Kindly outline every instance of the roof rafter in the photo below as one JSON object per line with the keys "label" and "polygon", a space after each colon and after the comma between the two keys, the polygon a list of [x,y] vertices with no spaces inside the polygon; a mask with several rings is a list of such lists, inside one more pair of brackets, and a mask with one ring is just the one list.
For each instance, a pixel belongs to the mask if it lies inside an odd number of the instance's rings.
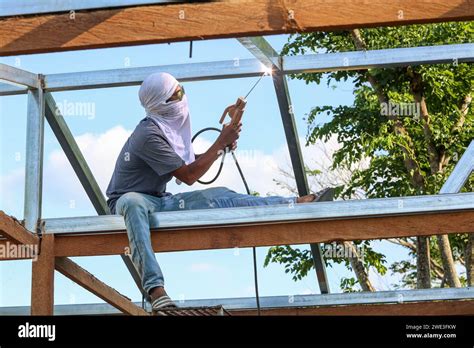
{"label": "roof rafter", "polygon": [[215,2],[153,5],[114,9],[105,9],[63,14],[47,14],[23,17],[8,17],[0,20],[0,56],[4,56],[85,49],[147,44],[179,41],[303,32],[337,30],[354,28],[468,20],[474,19],[474,8],[470,0],[432,0],[428,1],[410,0],[402,0],[391,2],[380,0],[355,1],[337,0],[330,1],[320,0],[290,1],[258,0],[228,0]]}

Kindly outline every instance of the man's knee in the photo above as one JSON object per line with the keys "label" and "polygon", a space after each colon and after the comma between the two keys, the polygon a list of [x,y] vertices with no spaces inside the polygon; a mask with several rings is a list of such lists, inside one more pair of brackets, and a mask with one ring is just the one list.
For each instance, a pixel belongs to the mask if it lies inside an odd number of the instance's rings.
{"label": "man's knee", "polygon": [[129,211],[137,209],[142,210],[147,210],[146,200],[141,193],[134,192],[129,192],[124,194],[117,200],[116,207],[116,213],[123,215]]}

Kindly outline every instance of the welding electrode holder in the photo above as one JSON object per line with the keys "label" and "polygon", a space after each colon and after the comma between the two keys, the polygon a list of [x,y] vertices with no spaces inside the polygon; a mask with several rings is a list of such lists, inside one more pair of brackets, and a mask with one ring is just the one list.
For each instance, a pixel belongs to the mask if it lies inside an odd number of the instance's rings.
{"label": "welding electrode holder", "polygon": [[[239,97],[235,104],[230,105],[226,107],[219,121],[220,124],[223,124],[227,115],[231,118],[229,125],[235,128],[239,125],[243,115],[247,101],[244,97]],[[209,181],[198,180],[199,183],[204,184],[210,184],[214,182],[219,176],[222,170],[225,157],[226,154],[230,152],[233,157],[240,175],[245,186],[248,194],[250,193],[247,183],[244,177],[239,164],[235,155],[234,151],[230,150],[229,146],[227,146],[223,152],[221,162],[217,173],[215,177]],[[195,138],[204,132],[211,130],[214,131],[221,132],[221,130],[213,127],[208,127],[203,129],[198,132],[193,136],[191,141],[194,142]]]}
{"label": "welding electrode holder", "polygon": [[229,117],[230,115],[231,120],[230,124],[234,127],[238,126],[242,118],[245,108],[247,102],[245,98],[243,97],[239,97],[236,102],[237,103],[227,106],[222,115],[219,121],[220,124],[223,124],[228,113]]}

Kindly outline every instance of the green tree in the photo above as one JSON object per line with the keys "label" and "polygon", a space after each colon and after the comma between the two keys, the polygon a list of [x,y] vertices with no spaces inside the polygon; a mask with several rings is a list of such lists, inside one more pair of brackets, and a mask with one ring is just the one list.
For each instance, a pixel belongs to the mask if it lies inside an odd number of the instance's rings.
{"label": "green tree", "polygon": [[[297,74],[290,77],[302,80],[309,84],[326,82],[330,86],[340,81],[352,81],[354,86],[354,105],[316,106],[310,111],[307,118],[308,126],[307,145],[336,136],[341,148],[334,153],[332,169],[349,168],[365,158],[370,158],[370,163],[366,168],[354,170],[348,182],[338,187],[338,196],[344,199],[351,198],[358,189],[364,191],[367,198],[436,194],[473,138],[473,112],[471,106],[474,76],[473,64],[458,62],[455,56],[450,64],[426,65],[415,65],[386,69],[376,69]],[[395,48],[471,42],[474,35],[474,22],[461,22],[398,27],[378,28],[333,32],[318,32],[292,35],[281,53],[287,55]],[[416,266],[408,259],[390,265],[391,271],[404,274],[401,286],[425,288],[435,285],[458,287],[466,280],[459,277],[455,269],[456,262],[466,265],[467,284],[473,284],[473,234],[459,234],[434,238],[424,237],[394,239],[390,241],[408,248]],[[307,274],[312,265],[311,253],[287,246],[270,248],[265,262],[280,262],[298,279]],[[384,256],[370,249],[374,254],[364,263],[367,271],[370,266],[383,273]],[[348,278],[341,287],[352,290],[356,282]],[[472,177],[463,189],[471,192],[474,182]],[[321,117],[327,114],[333,117],[327,123],[320,122]]]}

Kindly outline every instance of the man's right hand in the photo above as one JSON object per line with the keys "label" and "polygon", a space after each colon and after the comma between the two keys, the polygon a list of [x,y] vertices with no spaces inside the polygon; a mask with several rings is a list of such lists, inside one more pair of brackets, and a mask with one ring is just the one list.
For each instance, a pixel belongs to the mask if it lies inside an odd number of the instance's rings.
{"label": "man's right hand", "polygon": [[239,137],[242,125],[242,123],[240,123],[236,126],[235,127],[230,123],[224,125],[220,134],[217,140],[222,147],[224,148],[236,142],[236,141]]}

